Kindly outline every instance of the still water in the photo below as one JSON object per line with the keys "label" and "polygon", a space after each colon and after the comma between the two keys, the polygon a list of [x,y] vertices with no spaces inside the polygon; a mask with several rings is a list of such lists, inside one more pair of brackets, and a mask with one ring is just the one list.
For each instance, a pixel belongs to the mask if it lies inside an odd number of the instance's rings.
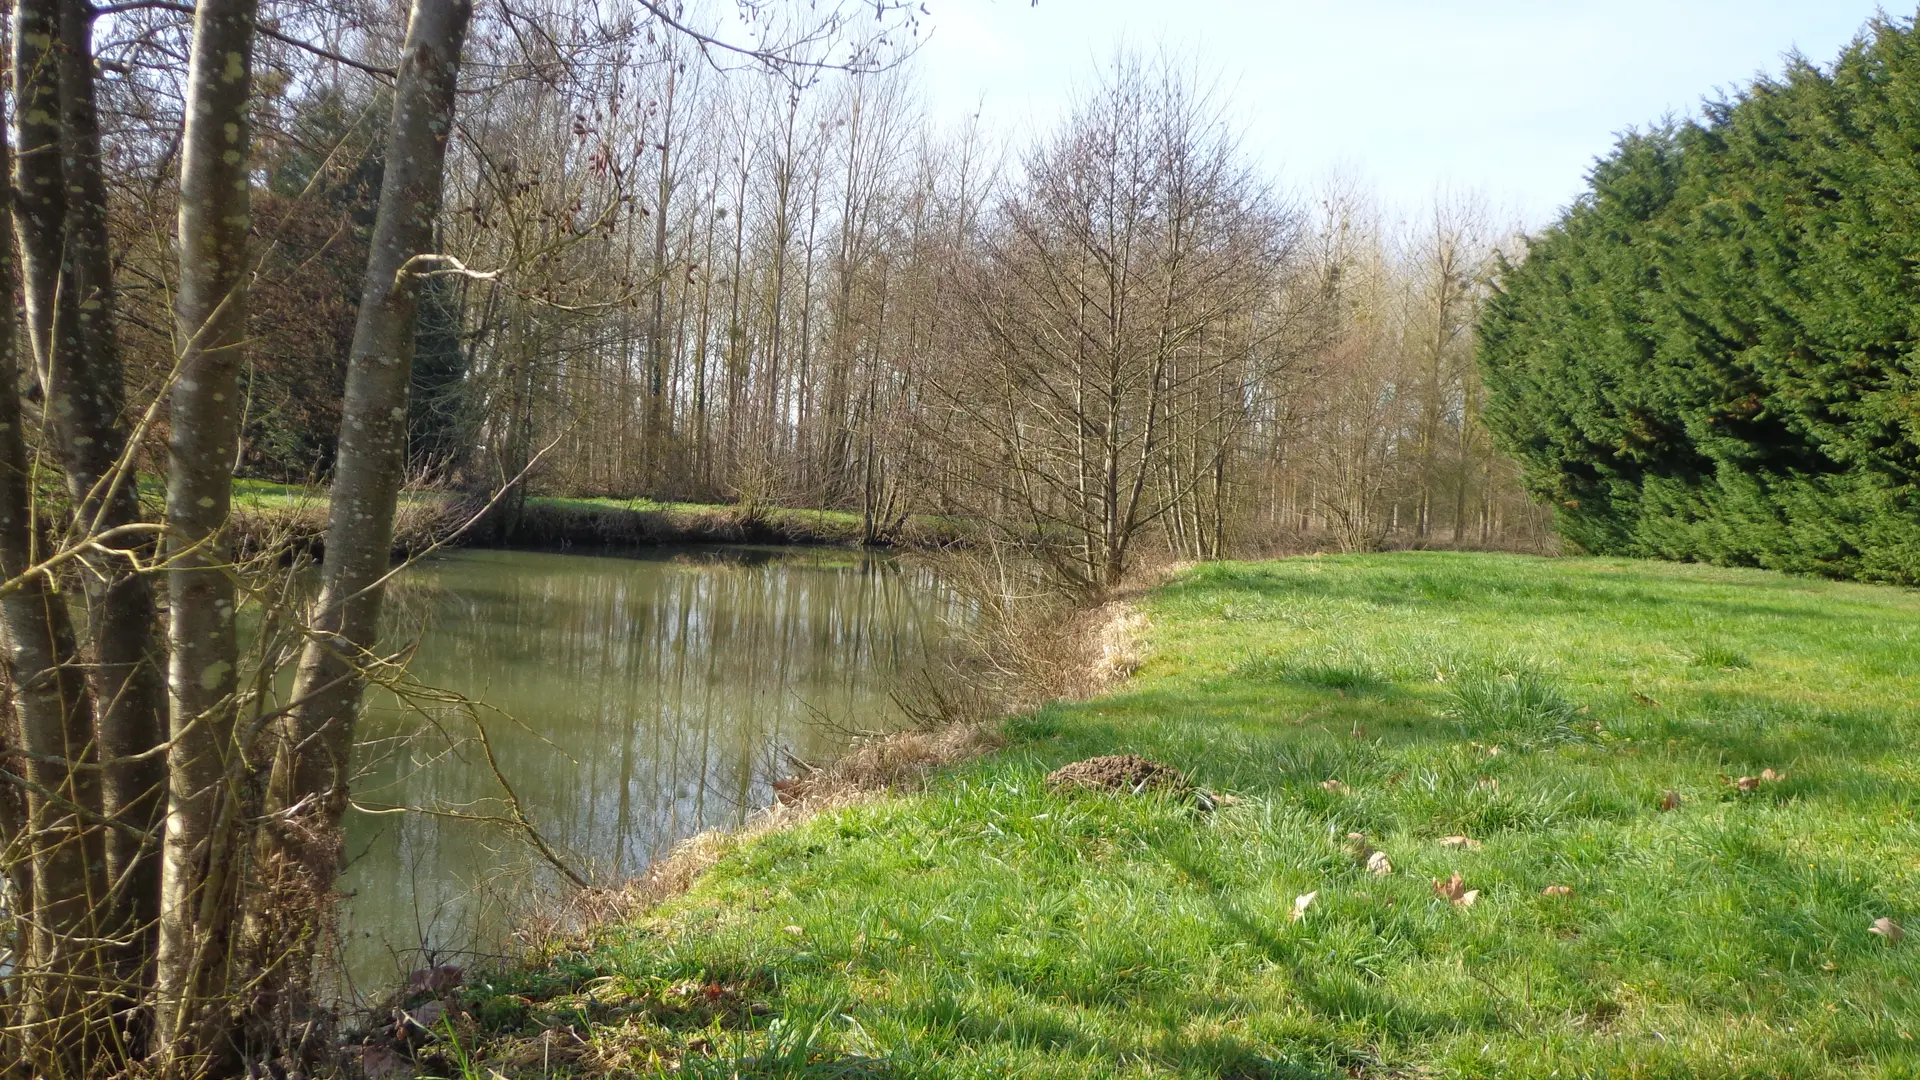
{"label": "still water", "polygon": [[472,819],[510,817],[510,805],[487,762],[482,735],[525,813],[548,843],[591,879],[609,882],[633,875],[676,842],[705,828],[733,825],[772,800],[770,781],[790,770],[787,754],[810,760],[831,756],[855,730],[880,730],[903,721],[892,695],[937,656],[964,609],[930,572],[899,560],[839,552],[726,548],[650,551],[623,557],[470,551],[426,561],[408,570],[389,592],[389,641],[419,643],[409,668],[422,693],[371,697],[349,821],[343,950],[356,987],[372,992],[425,963],[501,951],[521,906],[557,887],[556,878],[509,828]]}

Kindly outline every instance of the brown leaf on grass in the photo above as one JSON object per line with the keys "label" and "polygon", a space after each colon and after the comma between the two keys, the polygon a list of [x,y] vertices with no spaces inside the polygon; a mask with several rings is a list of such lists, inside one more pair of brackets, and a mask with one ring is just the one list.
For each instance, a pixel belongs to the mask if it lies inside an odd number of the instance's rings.
{"label": "brown leaf on grass", "polygon": [[1366,867],[1369,872],[1378,876],[1387,876],[1393,874],[1393,867],[1387,854],[1383,851],[1376,851],[1371,854],[1366,863]]}
{"label": "brown leaf on grass", "polygon": [[1479,850],[1482,846],[1480,841],[1466,836],[1449,836],[1441,838],[1438,842],[1441,846],[1471,850]]}
{"label": "brown leaf on grass", "polygon": [[1460,874],[1456,870],[1446,882],[1434,878],[1432,884],[1435,895],[1446,899],[1455,906],[1471,906],[1477,901],[1479,890],[1466,890]]}
{"label": "brown leaf on grass", "polygon": [[795,936],[800,936],[804,934],[804,929],[797,925],[788,925],[782,928],[785,933]]}
{"label": "brown leaf on grass", "polygon": [[1348,832],[1346,836],[1346,847],[1356,860],[1366,860],[1375,852],[1364,833],[1358,832]]}
{"label": "brown leaf on grass", "polygon": [[1308,908],[1317,897],[1317,891],[1313,891],[1295,897],[1289,919],[1291,921],[1298,921],[1303,918]]}
{"label": "brown leaf on grass", "polygon": [[1542,890],[1542,895],[1549,897],[1562,897],[1571,896],[1574,890],[1570,886],[1560,885],[1550,885]]}
{"label": "brown leaf on grass", "polygon": [[1875,920],[1868,932],[1885,938],[1889,944],[1898,943],[1904,936],[1905,931],[1901,925],[1890,918],[1884,917]]}
{"label": "brown leaf on grass", "polygon": [[1752,793],[1758,790],[1763,784],[1779,782],[1786,779],[1786,774],[1769,768],[1764,770],[1757,776],[1742,776],[1729,781],[1725,776],[1721,778],[1741,793]]}
{"label": "brown leaf on grass", "polygon": [[1681,803],[1681,798],[1676,791],[1668,789],[1663,792],[1658,808],[1663,811],[1671,811],[1678,808]]}
{"label": "brown leaf on grass", "polygon": [[1343,782],[1334,779],[1330,779],[1323,782],[1319,785],[1323,790],[1334,793],[1347,793],[1350,789]]}

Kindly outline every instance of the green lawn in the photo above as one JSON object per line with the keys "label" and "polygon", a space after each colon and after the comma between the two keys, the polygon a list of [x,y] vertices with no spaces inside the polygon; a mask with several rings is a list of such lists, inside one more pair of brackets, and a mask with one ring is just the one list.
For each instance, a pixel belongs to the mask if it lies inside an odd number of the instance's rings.
{"label": "green lawn", "polygon": [[[924,793],[858,806],[738,846],[684,896],[588,950],[470,988],[480,1028],[461,1034],[505,1074],[948,1077],[1908,1077],[1920,1075],[1920,785],[1913,692],[1920,661],[1920,596],[1748,571],[1613,560],[1421,553],[1209,565],[1188,571],[1149,597],[1150,658],[1121,692],[1014,721],[1009,749],[945,776]],[[1148,754],[1239,800],[1206,815],[1176,798],[1049,794],[1041,777],[1068,760],[1120,751]],[[570,1025],[594,1047],[584,1055],[512,1054],[530,1031]],[[1393,864],[1390,876],[1370,873],[1347,836],[1358,831]],[[1436,897],[1432,882],[1457,873],[1479,900],[1467,907]],[[1868,933],[1881,916],[1914,928],[1902,943]],[[1777,774],[1742,793],[1733,780]],[[1318,894],[1295,921],[1296,897]]]}
{"label": "green lawn", "polygon": [[[534,496],[528,499],[529,505],[560,510],[656,513],[673,517],[737,512],[735,505],[659,501],[643,497],[629,498],[606,497]],[[326,505],[329,495],[326,486],[290,484],[236,477],[233,489],[235,504],[244,508],[262,510]],[[766,512],[774,523],[836,529],[857,534],[861,523],[860,515],[844,511],[772,508]],[[439,492],[401,492],[402,502],[442,500],[450,497]]]}

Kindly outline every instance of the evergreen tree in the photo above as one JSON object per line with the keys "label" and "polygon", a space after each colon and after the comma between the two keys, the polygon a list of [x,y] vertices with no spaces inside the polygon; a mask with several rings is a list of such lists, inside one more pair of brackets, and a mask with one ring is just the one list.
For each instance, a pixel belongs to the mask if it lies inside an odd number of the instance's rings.
{"label": "evergreen tree", "polygon": [[1827,70],[1796,59],[1781,78],[1759,81],[1734,100],[1712,104],[1701,121],[1628,136],[1593,172],[1590,191],[1531,245],[1524,265],[1506,268],[1481,326],[1489,423],[1525,468],[1530,488],[1554,503],[1564,536],[1593,551],[1753,565],[1906,583],[1920,581],[1920,411],[1915,408],[1916,343],[1920,341],[1920,43],[1912,25],[1879,20]]}
{"label": "evergreen tree", "polygon": [[466,391],[467,357],[461,338],[462,291],[458,279],[442,276],[423,279],[419,291],[419,306],[409,408],[409,469],[417,472],[442,473],[458,465],[463,451],[474,435]]}

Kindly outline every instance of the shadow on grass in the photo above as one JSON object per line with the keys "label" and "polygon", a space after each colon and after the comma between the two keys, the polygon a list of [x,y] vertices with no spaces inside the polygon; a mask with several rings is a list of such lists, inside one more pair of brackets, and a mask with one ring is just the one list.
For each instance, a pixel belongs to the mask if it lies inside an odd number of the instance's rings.
{"label": "shadow on grass", "polygon": [[1360,1022],[1374,1032],[1402,1037],[1503,1027],[1501,1019],[1481,1011],[1474,1017],[1449,1015],[1405,1004],[1353,978],[1329,978],[1328,973],[1316,967],[1295,939],[1241,906],[1206,865],[1165,849],[1162,854],[1206,893],[1216,913],[1279,969],[1287,973],[1291,988],[1305,1006],[1329,1021]]}

